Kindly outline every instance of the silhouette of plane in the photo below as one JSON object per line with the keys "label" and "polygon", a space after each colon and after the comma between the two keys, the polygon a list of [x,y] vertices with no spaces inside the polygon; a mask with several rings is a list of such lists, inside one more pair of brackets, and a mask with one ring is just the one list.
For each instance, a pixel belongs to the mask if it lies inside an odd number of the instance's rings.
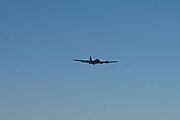
{"label": "silhouette of plane", "polygon": [[84,60],[74,59],[72,60],[77,61],[91,64],[95,65],[96,64],[100,64],[107,63],[105,64],[111,63],[115,63],[119,61],[104,61],[97,59],[93,60],[91,57],[91,55],[89,60]]}

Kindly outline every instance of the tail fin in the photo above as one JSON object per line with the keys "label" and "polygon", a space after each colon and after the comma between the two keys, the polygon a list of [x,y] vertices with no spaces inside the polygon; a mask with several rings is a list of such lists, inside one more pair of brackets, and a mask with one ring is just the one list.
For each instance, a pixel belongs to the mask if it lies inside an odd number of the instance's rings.
{"label": "tail fin", "polygon": [[92,61],[91,55],[90,57],[90,61]]}

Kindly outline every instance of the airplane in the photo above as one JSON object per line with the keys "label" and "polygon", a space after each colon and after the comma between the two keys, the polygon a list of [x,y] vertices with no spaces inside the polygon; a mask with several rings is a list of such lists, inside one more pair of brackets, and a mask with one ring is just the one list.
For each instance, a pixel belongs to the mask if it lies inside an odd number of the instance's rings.
{"label": "airplane", "polygon": [[119,61],[104,61],[97,59],[93,60],[91,57],[91,55],[89,60],[85,60],[73,59],[73,61],[77,61],[91,64],[95,65],[96,64],[102,64],[107,63],[105,64],[111,63],[115,63]]}

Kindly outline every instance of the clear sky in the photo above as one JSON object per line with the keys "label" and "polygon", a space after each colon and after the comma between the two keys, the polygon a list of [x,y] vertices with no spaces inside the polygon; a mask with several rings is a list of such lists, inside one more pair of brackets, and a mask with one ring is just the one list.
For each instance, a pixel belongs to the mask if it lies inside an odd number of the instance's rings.
{"label": "clear sky", "polygon": [[[1,0],[0,3],[0,119],[3,120],[180,120],[180,21],[180,1],[178,0],[89,0],[26,0]],[[90,55],[94,58],[106,60],[118,60],[120,63],[105,65],[91,65],[72,61],[73,58],[82,59],[88,59]]]}

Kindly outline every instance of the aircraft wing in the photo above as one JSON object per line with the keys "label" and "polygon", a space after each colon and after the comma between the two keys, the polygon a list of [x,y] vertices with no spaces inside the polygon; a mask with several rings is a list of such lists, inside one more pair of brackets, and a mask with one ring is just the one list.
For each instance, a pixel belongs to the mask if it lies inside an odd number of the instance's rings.
{"label": "aircraft wing", "polygon": [[72,60],[82,62],[89,63],[89,61],[88,60],[84,60],[74,59]]}
{"label": "aircraft wing", "polygon": [[115,63],[119,61],[117,61],[105,61],[102,63]]}

